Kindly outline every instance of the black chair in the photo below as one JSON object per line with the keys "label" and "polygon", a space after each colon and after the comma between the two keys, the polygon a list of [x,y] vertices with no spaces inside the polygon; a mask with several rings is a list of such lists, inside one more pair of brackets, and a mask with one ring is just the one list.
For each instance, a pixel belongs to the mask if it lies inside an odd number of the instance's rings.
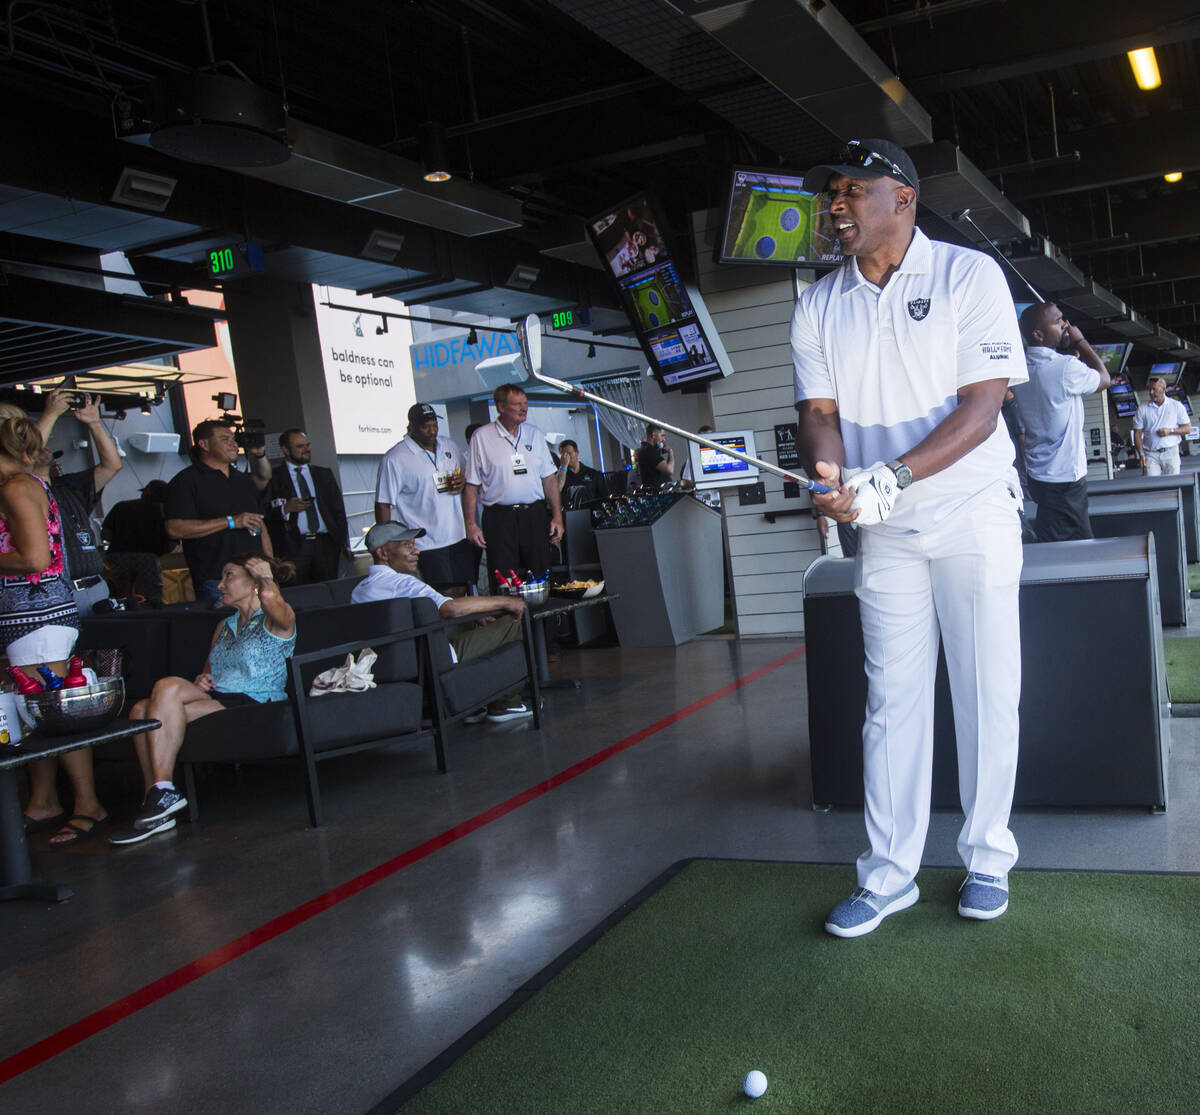
{"label": "black chair", "polygon": [[[505,695],[526,681],[529,687],[535,729],[542,728],[541,701],[533,646],[531,620],[527,610],[522,618],[523,634],[521,642],[503,646],[488,654],[460,663],[453,662],[447,631],[457,624],[440,620],[432,599],[420,598],[412,601],[415,622],[428,631],[426,642],[432,685],[434,726],[440,737],[443,748],[448,744],[450,725],[484,705]],[[509,622],[509,613],[501,613],[496,622]]]}
{"label": "black chair", "polygon": [[[289,664],[288,701],[223,710],[189,724],[180,756],[192,822],[199,820],[194,766],[199,763],[235,763],[297,757],[303,766],[311,823],[315,828],[324,823],[316,763],[333,757],[403,742],[433,739],[438,771],[447,769],[443,739],[436,728],[421,727],[427,656],[422,647],[427,630],[415,625],[411,600],[391,600],[315,609],[297,616],[297,650]],[[314,676],[368,646],[379,654],[373,670],[377,688],[361,693],[307,695]]]}

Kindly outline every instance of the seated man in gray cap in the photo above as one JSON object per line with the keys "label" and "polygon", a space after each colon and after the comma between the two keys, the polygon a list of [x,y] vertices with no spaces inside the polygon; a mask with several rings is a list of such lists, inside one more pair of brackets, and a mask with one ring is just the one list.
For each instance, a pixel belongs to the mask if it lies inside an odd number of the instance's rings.
{"label": "seated man in gray cap", "polygon": [[[427,598],[434,602],[442,619],[456,619],[502,610],[511,613],[511,623],[485,619],[478,625],[458,630],[449,638],[457,662],[462,662],[489,652],[505,644],[521,641],[523,629],[521,621],[525,608],[524,599],[511,596],[473,596],[450,598],[436,591],[418,576],[418,553],[414,542],[426,532],[395,520],[374,525],[366,534],[365,543],[375,562],[366,577],[354,588],[351,597],[353,603],[399,598]],[[496,723],[532,717],[532,711],[523,699],[523,691],[518,689],[466,718],[464,722],[477,723],[484,719]]]}

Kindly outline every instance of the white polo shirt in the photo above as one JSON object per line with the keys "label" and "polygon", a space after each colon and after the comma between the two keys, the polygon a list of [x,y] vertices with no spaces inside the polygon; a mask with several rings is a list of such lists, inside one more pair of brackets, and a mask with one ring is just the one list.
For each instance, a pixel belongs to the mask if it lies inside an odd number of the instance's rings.
{"label": "white polo shirt", "polygon": [[555,475],[556,469],[548,450],[543,432],[535,426],[523,422],[515,436],[510,434],[497,419],[488,425],[480,427],[472,437],[468,453],[466,482],[479,486],[483,506],[530,504],[546,499],[541,479]]}
{"label": "white polo shirt", "polygon": [[1013,388],[1026,424],[1025,457],[1028,476],[1046,483],[1063,484],[1076,482],[1087,475],[1087,459],[1083,433],[1084,405],[1081,396],[1095,392],[1099,386],[1100,374],[1073,355],[1060,353],[1046,346],[1031,346],[1026,355],[1030,380]]}
{"label": "white polo shirt", "polygon": [[351,601],[356,604],[365,602],[395,599],[429,598],[438,609],[451,598],[439,593],[419,578],[398,572],[384,564],[373,564],[366,576],[352,590]]}
{"label": "white polo shirt", "polygon": [[1143,447],[1149,450],[1160,450],[1178,446],[1182,440],[1181,435],[1158,436],[1156,431],[1165,428],[1175,428],[1191,421],[1182,403],[1168,396],[1161,405],[1149,400],[1138,407],[1132,427],[1143,431]]}
{"label": "white polo shirt", "polygon": [[[1028,378],[1013,301],[1000,266],[980,252],[929,239],[917,228],[903,262],[882,289],[862,278],[854,257],[800,293],[790,329],[797,401],[826,397],[837,402],[847,468],[861,468],[893,460],[914,447],[956,407],[959,388],[995,378],[1019,384]],[[866,529],[911,532],[931,528],[997,482],[1016,490],[1013,446],[998,412],[996,426],[986,440],[940,473],[915,482],[900,494],[887,523]]]}
{"label": "white polo shirt", "polygon": [[455,544],[465,538],[460,494],[438,490],[437,477],[463,469],[464,462],[454,442],[439,435],[434,451],[424,449],[408,434],[381,458],[377,477],[376,502],[391,505],[394,516],[411,526],[425,528],[426,535],[415,540],[417,550],[438,549]]}

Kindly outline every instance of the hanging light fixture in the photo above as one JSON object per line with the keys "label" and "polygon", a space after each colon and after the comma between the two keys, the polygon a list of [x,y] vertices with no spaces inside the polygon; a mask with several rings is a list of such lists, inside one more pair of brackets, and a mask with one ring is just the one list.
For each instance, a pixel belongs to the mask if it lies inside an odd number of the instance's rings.
{"label": "hanging light fixture", "polygon": [[440,124],[428,122],[421,125],[419,130],[421,158],[424,181],[438,183],[449,180],[452,176],[446,151],[445,130]]}
{"label": "hanging light fixture", "polygon": [[474,346],[478,344],[478,334],[476,329],[473,325],[469,330],[466,341],[467,346]]}
{"label": "hanging light fixture", "polygon": [[1161,77],[1154,49],[1153,47],[1145,47],[1134,50],[1128,51],[1127,55],[1137,84],[1140,89],[1147,91],[1158,88],[1161,84]]}

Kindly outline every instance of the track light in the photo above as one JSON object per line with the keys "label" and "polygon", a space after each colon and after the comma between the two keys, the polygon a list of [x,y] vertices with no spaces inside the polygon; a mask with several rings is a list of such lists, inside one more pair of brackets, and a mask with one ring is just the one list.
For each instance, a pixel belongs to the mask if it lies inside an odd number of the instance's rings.
{"label": "track light", "polygon": [[1127,55],[1137,84],[1140,89],[1147,91],[1158,88],[1161,84],[1161,78],[1153,46],[1139,49],[1128,51]]}
{"label": "track light", "polygon": [[446,152],[444,128],[439,124],[428,122],[421,125],[419,129],[421,160],[424,180],[431,183],[439,183],[449,180],[452,175],[448,168],[449,162]]}
{"label": "track light", "polygon": [[466,341],[467,346],[474,346],[478,344],[478,334],[476,328],[472,326],[469,330]]}
{"label": "track light", "polygon": [[1175,183],[1180,182],[1183,176],[1181,171],[1173,171],[1168,173],[1164,174],[1164,180],[1168,183]]}
{"label": "track light", "polygon": [[375,329],[376,335],[388,334],[388,319],[384,316],[381,320],[381,324]]}

